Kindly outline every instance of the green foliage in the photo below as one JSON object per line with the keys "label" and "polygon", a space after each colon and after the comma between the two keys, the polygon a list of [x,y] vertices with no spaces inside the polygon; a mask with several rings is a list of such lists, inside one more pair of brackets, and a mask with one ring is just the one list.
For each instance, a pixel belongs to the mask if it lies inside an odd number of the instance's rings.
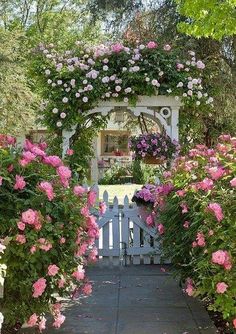
{"label": "green foliage", "polygon": [[192,35],[198,38],[201,37],[210,37],[219,40],[227,36],[236,35],[236,9],[235,11],[236,4],[236,0],[226,0],[222,1],[214,0],[210,0],[206,1],[198,0],[193,1],[189,0],[175,0],[178,5],[177,9],[181,14],[187,18],[186,22],[180,22],[178,26],[181,31],[189,35]]}
{"label": "green foliage", "polygon": [[103,185],[122,184],[127,183],[127,179],[132,177],[132,171],[131,166],[121,166],[117,163],[116,163],[104,173],[104,175],[100,181],[99,179],[99,184]]}
{"label": "green foliage", "polygon": [[[158,199],[157,203],[162,204],[164,199],[165,206],[159,206],[159,211],[158,221],[163,224],[165,230],[162,241],[164,256],[170,258],[182,282],[187,281],[188,294],[198,295],[210,303],[209,309],[222,313],[224,319],[231,322],[235,318],[236,264],[236,245],[234,237],[236,233],[236,188],[235,139],[228,136],[222,136],[215,149],[208,150],[204,145],[199,145],[184,157],[178,158],[174,165],[170,175],[166,174],[165,184],[172,184],[174,188],[165,196]],[[213,253],[220,250],[227,252],[228,256],[221,264],[213,263]],[[227,289],[224,293],[217,292],[217,284],[222,282],[228,285]],[[210,204],[214,204],[212,210]]]}

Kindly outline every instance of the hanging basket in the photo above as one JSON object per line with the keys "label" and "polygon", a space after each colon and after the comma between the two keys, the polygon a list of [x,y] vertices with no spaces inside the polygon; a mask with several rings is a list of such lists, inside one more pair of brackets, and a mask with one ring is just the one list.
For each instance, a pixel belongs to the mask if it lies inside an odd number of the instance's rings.
{"label": "hanging basket", "polygon": [[143,162],[146,164],[155,164],[160,165],[165,163],[166,161],[159,158],[157,158],[153,156],[146,156],[145,158],[144,156]]}

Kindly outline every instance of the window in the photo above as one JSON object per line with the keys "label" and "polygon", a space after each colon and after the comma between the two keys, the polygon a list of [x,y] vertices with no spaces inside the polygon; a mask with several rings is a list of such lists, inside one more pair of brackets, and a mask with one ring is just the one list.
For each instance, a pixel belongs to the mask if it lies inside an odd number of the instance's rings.
{"label": "window", "polygon": [[127,131],[114,131],[110,130],[112,131],[101,131],[101,154],[104,155],[122,155],[126,154],[126,156],[129,152],[128,145],[129,132]]}
{"label": "window", "polygon": [[35,143],[39,143],[45,140],[48,133],[46,130],[34,130],[32,131],[31,131],[28,137],[31,141]]}

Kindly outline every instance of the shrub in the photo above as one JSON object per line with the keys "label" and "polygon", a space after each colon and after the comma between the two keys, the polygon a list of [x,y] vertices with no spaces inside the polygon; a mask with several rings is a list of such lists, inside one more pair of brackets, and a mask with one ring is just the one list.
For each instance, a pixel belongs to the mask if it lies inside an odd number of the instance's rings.
{"label": "shrub", "polygon": [[45,327],[45,313],[50,312],[54,318],[53,327],[60,327],[66,318],[61,314],[61,304],[57,301],[57,297],[71,296],[75,297],[81,293],[90,294],[91,286],[85,275],[84,266],[88,259],[93,261],[96,257],[96,250],[93,246],[98,233],[98,227],[94,217],[90,215],[89,210],[96,200],[96,194],[78,185],[72,177],[71,171],[61,160],[58,156],[48,156],[46,152],[46,143],[35,145],[26,140],[23,150],[16,150],[15,141],[12,137],[2,137],[0,145],[0,229],[1,242],[6,248],[0,260],[0,265],[4,264],[7,266],[4,290],[4,297],[1,301],[6,326],[21,326],[25,321],[30,326],[38,326],[41,332]]}
{"label": "shrub", "polygon": [[236,288],[236,268],[235,264],[236,256],[236,168],[236,139],[226,135],[222,135],[214,149],[209,149],[202,144],[189,151],[187,155],[177,158],[171,171],[164,173],[165,178],[164,185],[171,184],[173,188],[163,196],[159,196],[156,204],[159,204],[158,213],[158,218],[163,226],[163,251],[165,256],[171,259],[182,281],[186,282],[186,291],[189,295],[200,296],[209,303],[209,309],[220,312],[226,320],[236,327],[236,302],[235,298]]}

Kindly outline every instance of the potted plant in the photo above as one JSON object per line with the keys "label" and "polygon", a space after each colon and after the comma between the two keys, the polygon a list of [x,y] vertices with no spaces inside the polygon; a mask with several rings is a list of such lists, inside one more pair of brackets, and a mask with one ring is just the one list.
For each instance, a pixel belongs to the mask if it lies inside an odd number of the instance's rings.
{"label": "potted plant", "polygon": [[134,153],[134,157],[138,160],[142,160],[148,164],[162,164],[172,159],[178,154],[179,148],[178,142],[173,140],[165,133],[152,133],[148,134],[141,134],[137,136],[133,136],[130,138],[129,147]]}

